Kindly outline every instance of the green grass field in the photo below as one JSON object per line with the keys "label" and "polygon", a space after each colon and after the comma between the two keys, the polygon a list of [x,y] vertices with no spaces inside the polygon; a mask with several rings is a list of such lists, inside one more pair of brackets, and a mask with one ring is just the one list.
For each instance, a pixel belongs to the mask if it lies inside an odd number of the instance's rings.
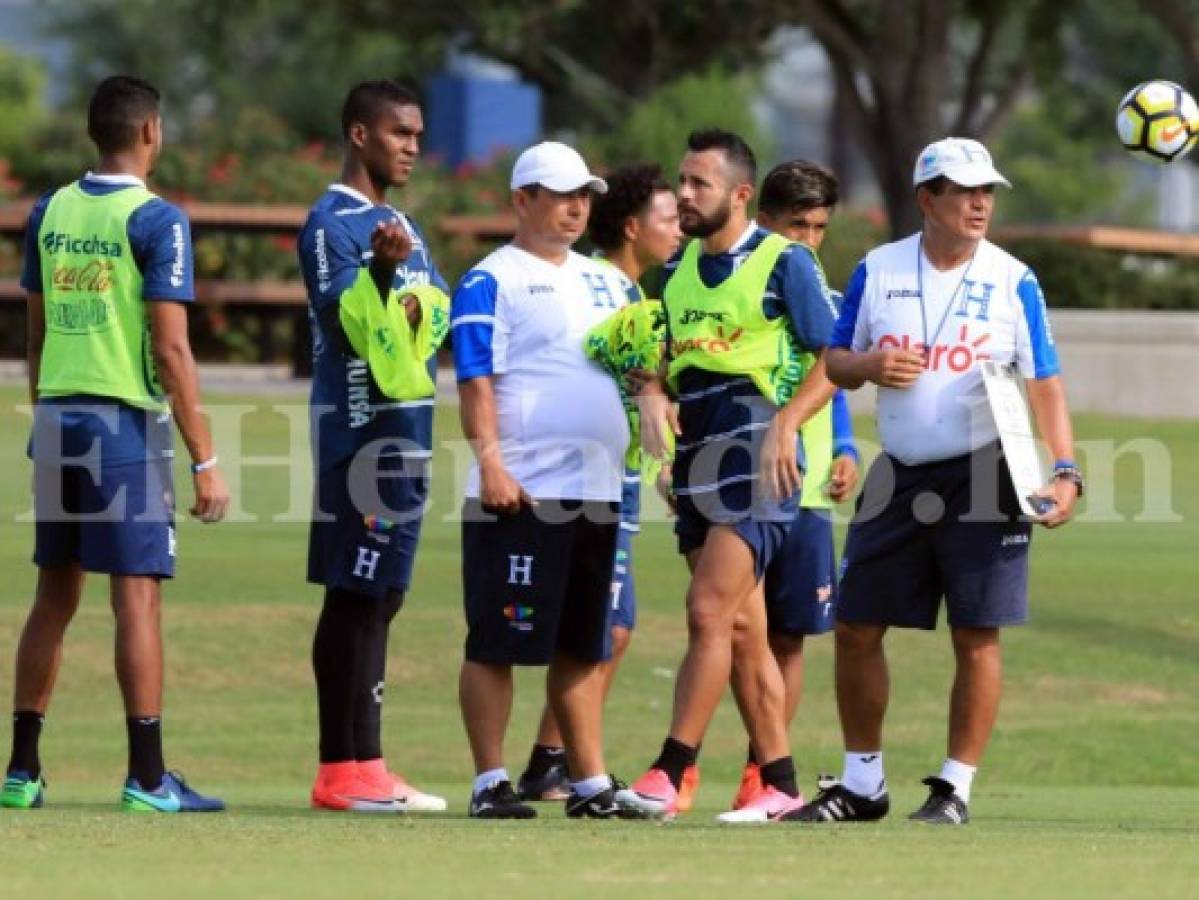
{"label": "green grass field", "polygon": [[[258,524],[180,525],[180,576],[167,588],[168,691],[166,727],[168,763],[230,802],[230,812],[216,817],[145,817],[116,809],[125,756],[122,714],[112,669],[111,624],[103,581],[94,580],[72,631],[43,742],[50,805],[42,811],[0,814],[0,896],[103,896],[532,895],[587,896],[636,890],[655,896],[703,896],[760,890],[772,895],[1043,897],[1195,897],[1199,868],[1199,616],[1193,580],[1199,535],[1199,425],[1080,418],[1082,440],[1156,438],[1173,458],[1171,506],[1182,522],[1140,522],[1142,469],[1127,459],[1116,468],[1116,522],[1078,523],[1034,542],[1034,623],[1007,636],[1005,700],[997,733],[974,790],[973,823],[965,829],[928,829],[903,818],[924,796],[918,780],[941,763],[950,661],[947,634],[895,634],[889,643],[894,685],[886,748],[896,814],[878,826],[721,828],[711,818],[730,800],[745,741],[731,703],[723,705],[706,740],[698,810],[673,824],[567,822],[555,807],[534,823],[482,824],[464,818],[471,768],[455,700],[463,632],[449,456],[442,455],[411,597],[393,630],[385,727],[387,755],[414,781],[449,795],[451,813],[433,818],[353,818],[306,809],[315,763],[315,703],[307,652],[321,594],[303,581],[306,525],[271,521],[287,510],[288,476],[282,469],[247,470],[243,508],[261,518]],[[609,704],[607,750],[613,771],[632,779],[652,760],[667,725],[673,674],[684,644],[681,598],[685,579],[666,524],[649,524],[636,547],[640,624]],[[10,387],[0,391],[0,567],[0,696],[9,696],[13,650],[34,582],[31,525],[18,520],[29,506],[23,394]],[[805,790],[819,771],[839,771],[840,745],[831,690],[831,644],[822,639],[811,644],[808,693],[791,735]],[[507,751],[512,774],[522,765],[540,707],[540,672],[523,672]],[[303,403],[291,397],[263,400],[245,420],[245,449],[258,454],[286,453],[286,418],[266,411],[268,402]],[[439,435],[457,437],[456,409],[439,413]],[[180,479],[180,505],[190,500],[188,480]]]}

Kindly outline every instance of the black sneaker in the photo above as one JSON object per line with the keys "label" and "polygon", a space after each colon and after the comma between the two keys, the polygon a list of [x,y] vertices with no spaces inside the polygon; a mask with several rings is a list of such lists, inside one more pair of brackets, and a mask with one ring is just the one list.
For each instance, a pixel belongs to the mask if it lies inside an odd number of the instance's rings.
{"label": "black sneaker", "polygon": [[891,804],[883,783],[878,794],[868,797],[852,792],[830,775],[818,778],[819,793],[813,800],[798,809],[784,814],[780,820],[814,823],[867,822],[881,820],[888,812]]}
{"label": "black sneaker", "polygon": [[555,764],[540,775],[531,775],[527,770],[518,778],[517,795],[520,800],[528,802],[545,801],[559,801],[567,799],[571,793],[570,783],[566,770],[565,764]]}
{"label": "black sneaker", "polygon": [[657,817],[661,812],[661,803],[631,790],[624,783],[612,778],[610,786],[586,798],[581,797],[572,789],[565,805],[567,817],[572,818],[584,817],[602,819],[616,818],[625,819],[645,819]]}
{"label": "black sneaker", "polygon": [[929,796],[923,805],[909,816],[910,820],[932,824],[963,825],[969,822],[968,805],[954,791],[953,784],[938,777],[927,777],[921,782],[930,788]]}
{"label": "black sneaker", "polygon": [[482,791],[472,795],[469,807],[469,816],[474,818],[491,819],[531,819],[536,817],[536,812],[533,808],[522,803],[513,790],[510,781],[503,780]]}

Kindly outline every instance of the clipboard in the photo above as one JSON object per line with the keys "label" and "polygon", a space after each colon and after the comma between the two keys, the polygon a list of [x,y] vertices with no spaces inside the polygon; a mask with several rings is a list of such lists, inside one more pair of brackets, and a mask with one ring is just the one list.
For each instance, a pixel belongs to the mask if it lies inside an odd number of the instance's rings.
{"label": "clipboard", "polygon": [[1037,495],[1046,485],[1026,403],[1014,367],[999,364],[992,360],[981,360],[979,366],[982,374],[989,406],[998,432],[1013,484],[1022,512],[1031,517],[1041,516],[1052,510],[1053,500]]}

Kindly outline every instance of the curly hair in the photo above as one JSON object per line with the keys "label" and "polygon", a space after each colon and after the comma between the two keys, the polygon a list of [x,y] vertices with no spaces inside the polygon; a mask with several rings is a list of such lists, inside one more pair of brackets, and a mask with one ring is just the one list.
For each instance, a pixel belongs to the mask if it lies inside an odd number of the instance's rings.
{"label": "curly hair", "polygon": [[650,164],[634,164],[620,167],[605,174],[608,190],[605,194],[597,195],[593,199],[588,225],[588,231],[591,241],[601,252],[611,252],[619,248],[624,242],[624,227],[629,218],[639,216],[647,210],[654,194],[660,191],[671,191],[672,187],[663,176],[659,166]]}

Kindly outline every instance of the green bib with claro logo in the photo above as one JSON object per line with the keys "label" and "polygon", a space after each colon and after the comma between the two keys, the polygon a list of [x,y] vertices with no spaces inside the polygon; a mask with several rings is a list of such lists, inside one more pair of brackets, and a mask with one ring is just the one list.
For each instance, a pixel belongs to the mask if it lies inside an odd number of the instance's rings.
{"label": "green bib with claro logo", "polygon": [[44,296],[45,332],[37,394],[46,397],[83,394],[114,398],[142,408],[164,410],[164,393],[155,371],[146,305],[143,296],[143,276],[135,261],[128,236],[128,220],[132,213],[156,196],[141,186],[133,186],[102,195],[88,195],[76,182],[57,191],[48,204],[38,236]]}
{"label": "green bib with claro logo", "polygon": [[762,304],[769,277],[781,253],[792,243],[774,233],[768,235],[731,275],[716,287],[705,286],[698,271],[700,241],[694,239],[687,247],[674,274],[667,283],[663,298],[668,317],[671,357],[667,376],[672,389],[677,391],[680,372],[690,367],[721,374],[747,376],[767,399],[780,406],[789,401],[807,372],[810,356],[801,352],[785,315],[769,320],[763,312]]}
{"label": "green bib with claro logo", "polygon": [[[801,489],[800,506],[811,509],[829,509],[833,504],[825,492],[831,473],[833,457],[832,403],[828,402],[800,427],[805,455],[805,475]],[[815,364],[815,355],[808,354],[808,368]]]}

